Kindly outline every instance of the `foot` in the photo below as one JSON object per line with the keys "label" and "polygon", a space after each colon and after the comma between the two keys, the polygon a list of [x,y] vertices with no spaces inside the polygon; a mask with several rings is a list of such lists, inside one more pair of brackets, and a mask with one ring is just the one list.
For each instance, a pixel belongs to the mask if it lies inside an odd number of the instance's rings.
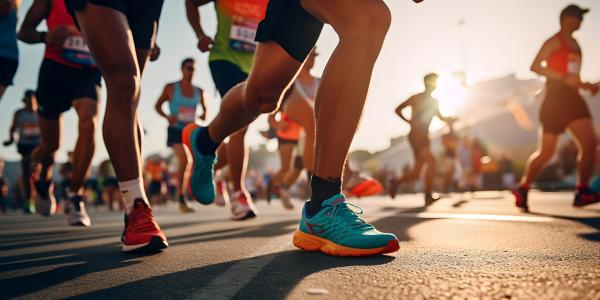
{"label": "foot", "polygon": [[440,196],[436,193],[432,193],[430,192],[425,194],[425,206],[429,206],[440,199]]}
{"label": "foot", "polygon": [[576,191],[575,197],[574,201],[573,206],[577,207],[581,207],[589,205],[600,202],[600,194],[599,194],[588,188],[584,189],[580,189]]}
{"label": "foot", "polygon": [[189,178],[188,189],[195,199],[202,204],[207,205],[213,203],[215,198],[214,167],[217,160],[216,155],[205,155],[200,152],[196,144],[197,136],[200,128],[201,127],[193,123],[185,127],[182,134],[182,139],[184,144],[192,154],[192,169]]}
{"label": "foot", "polygon": [[135,199],[134,206],[130,213],[125,215],[125,225],[121,239],[123,252],[143,251],[154,252],[168,247],[168,243],[164,234],[159,227],[152,213],[152,209],[141,199]]}
{"label": "foot", "polygon": [[195,210],[187,205],[186,203],[179,203],[179,208],[180,212],[185,213],[191,213],[195,212]]}
{"label": "foot", "polygon": [[72,196],[68,201],[63,201],[65,206],[65,212],[68,225],[73,226],[82,226],[87,227],[91,226],[91,221],[87,213],[84,200],[82,196]]}
{"label": "foot", "polygon": [[230,199],[229,195],[225,181],[220,180],[222,181],[217,181],[216,186],[216,191],[215,204],[222,207],[227,205],[230,203]]}
{"label": "foot", "polygon": [[43,216],[50,216],[56,213],[56,200],[54,196],[54,185],[51,181],[37,180],[33,182],[36,191],[35,204],[35,211]]}
{"label": "foot", "polygon": [[292,204],[289,190],[286,188],[283,187],[279,188],[279,193],[280,199],[284,208],[287,210],[292,210],[294,209],[294,205]]}
{"label": "foot", "polygon": [[258,213],[256,208],[250,196],[243,192],[239,191],[234,194],[234,198],[231,204],[231,219],[239,221],[244,220],[250,219],[256,217]]}
{"label": "foot", "polygon": [[394,178],[390,180],[389,185],[389,191],[388,191],[391,198],[394,199],[397,193],[398,186],[398,182],[396,178]]}
{"label": "foot", "polygon": [[523,187],[518,187],[518,188],[511,191],[515,197],[515,203],[516,207],[521,209],[524,210],[528,210],[528,189]]}
{"label": "foot", "polygon": [[[296,247],[306,251],[320,251],[326,254],[336,256],[368,256],[395,252],[399,250],[399,242],[394,234],[380,232],[371,225],[362,220],[359,216],[363,211],[356,205],[345,203],[345,195],[339,194],[322,203],[322,208],[312,216],[308,216],[308,201],[303,208],[299,229],[294,233],[293,242]],[[360,210],[355,212],[351,207]]]}

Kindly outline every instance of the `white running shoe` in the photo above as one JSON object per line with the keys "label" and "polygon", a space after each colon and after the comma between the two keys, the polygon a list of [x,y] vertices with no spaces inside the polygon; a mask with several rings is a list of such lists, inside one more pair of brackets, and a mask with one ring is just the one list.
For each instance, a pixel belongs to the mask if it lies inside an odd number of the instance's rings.
{"label": "white running shoe", "polygon": [[34,182],[36,194],[35,201],[35,211],[43,216],[50,216],[55,214],[56,210],[56,200],[54,194],[54,185],[51,181],[47,182],[40,180]]}
{"label": "white running shoe", "polygon": [[65,202],[65,211],[68,225],[73,226],[82,226],[87,227],[91,226],[91,221],[88,215],[85,207],[85,203],[82,196],[75,196]]}
{"label": "white running shoe", "polygon": [[231,219],[240,221],[250,219],[256,217],[258,213],[256,208],[252,200],[249,196],[239,190],[238,192],[234,193],[234,199],[231,204]]}

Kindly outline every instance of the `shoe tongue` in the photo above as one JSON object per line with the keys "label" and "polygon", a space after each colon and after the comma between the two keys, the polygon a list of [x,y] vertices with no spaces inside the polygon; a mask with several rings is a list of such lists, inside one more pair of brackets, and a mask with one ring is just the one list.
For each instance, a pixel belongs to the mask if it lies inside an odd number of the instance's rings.
{"label": "shoe tongue", "polygon": [[338,194],[324,201],[322,204],[323,207],[328,206],[334,207],[340,204],[345,202],[345,196],[342,194]]}

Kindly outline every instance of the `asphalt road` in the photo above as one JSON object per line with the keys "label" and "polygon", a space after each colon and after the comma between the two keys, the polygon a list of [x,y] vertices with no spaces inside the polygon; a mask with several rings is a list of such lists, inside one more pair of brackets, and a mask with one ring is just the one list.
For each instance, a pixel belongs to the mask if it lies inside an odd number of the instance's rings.
{"label": "asphalt road", "polygon": [[224,208],[195,206],[197,213],[182,216],[174,206],[156,208],[155,213],[172,246],[162,253],[144,256],[121,254],[119,246],[119,237],[122,226],[122,215],[99,210],[91,211],[93,226],[87,229],[67,227],[61,214],[48,218],[15,214],[0,217],[0,298],[72,298],[251,299],[460,299],[464,298],[515,299],[600,299],[600,205],[577,209],[571,207],[572,195],[567,193],[535,193],[530,194],[532,213],[523,213],[513,208],[511,196],[505,192],[484,192],[473,195],[450,195],[426,209],[422,208],[421,195],[407,195],[391,200],[384,197],[350,200],[366,209],[365,218],[381,230],[395,233],[401,241],[401,250],[393,255],[364,258],[339,258],[296,250],[291,243],[291,234],[296,228],[299,215],[297,211],[288,212],[278,205],[259,202],[260,218],[244,222],[231,222]]}

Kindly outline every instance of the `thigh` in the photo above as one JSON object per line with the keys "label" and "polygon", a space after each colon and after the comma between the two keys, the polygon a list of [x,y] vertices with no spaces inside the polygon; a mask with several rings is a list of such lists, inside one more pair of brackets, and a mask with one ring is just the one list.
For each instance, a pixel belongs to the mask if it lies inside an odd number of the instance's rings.
{"label": "thigh", "polygon": [[60,133],[61,122],[61,118],[53,119],[48,119],[40,115],[38,121],[40,129],[40,133],[42,144],[49,148],[57,149],[59,147],[61,132]]}
{"label": "thigh", "polygon": [[588,118],[583,118],[574,121],[569,124],[568,129],[571,134],[574,138],[580,148],[581,148],[587,145],[596,145],[596,136],[595,131],[593,125],[592,119]]}

